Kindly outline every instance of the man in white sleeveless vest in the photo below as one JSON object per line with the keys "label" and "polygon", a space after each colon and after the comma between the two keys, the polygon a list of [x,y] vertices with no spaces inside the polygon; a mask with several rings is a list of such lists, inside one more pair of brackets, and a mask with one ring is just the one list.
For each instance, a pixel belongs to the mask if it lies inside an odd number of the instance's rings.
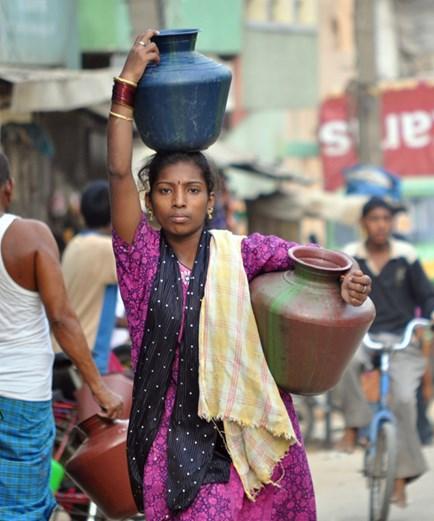
{"label": "man in white sleeveless vest", "polygon": [[83,378],[88,384],[106,416],[113,418],[119,417],[122,407],[122,400],[106,388],[95,366],[79,323],[67,300],[56,243],[48,227],[41,222],[19,218],[7,212],[13,194],[13,182],[6,157],[0,152],[0,411],[0,519],[35,521],[49,520],[56,505],[49,488],[49,479],[54,430],[51,402],[51,389],[53,354],[50,339],[50,326],[57,341],[79,370]]}

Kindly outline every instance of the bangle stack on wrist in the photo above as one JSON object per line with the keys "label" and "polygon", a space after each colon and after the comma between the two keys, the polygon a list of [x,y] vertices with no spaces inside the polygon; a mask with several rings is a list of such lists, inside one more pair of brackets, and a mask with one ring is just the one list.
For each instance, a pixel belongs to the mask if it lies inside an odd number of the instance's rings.
{"label": "bangle stack on wrist", "polygon": [[112,103],[125,106],[131,109],[135,108],[134,107],[134,102],[137,85],[136,83],[121,77],[114,77],[114,83],[112,93]]}

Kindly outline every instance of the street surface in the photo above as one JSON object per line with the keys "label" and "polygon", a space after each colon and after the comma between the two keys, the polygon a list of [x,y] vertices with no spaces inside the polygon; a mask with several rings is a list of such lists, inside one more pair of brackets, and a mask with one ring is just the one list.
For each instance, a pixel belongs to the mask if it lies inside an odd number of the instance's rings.
{"label": "street surface", "polygon": [[[308,457],[313,477],[316,493],[318,513],[318,521],[368,521],[368,492],[365,479],[361,473],[363,456],[363,452],[360,448],[353,454],[345,454],[333,451],[316,450],[308,450]],[[407,487],[407,492],[409,503],[406,509],[401,509],[392,505],[389,515],[389,521],[434,521],[434,447],[425,447],[424,453],[430,468],[428,472]]]}

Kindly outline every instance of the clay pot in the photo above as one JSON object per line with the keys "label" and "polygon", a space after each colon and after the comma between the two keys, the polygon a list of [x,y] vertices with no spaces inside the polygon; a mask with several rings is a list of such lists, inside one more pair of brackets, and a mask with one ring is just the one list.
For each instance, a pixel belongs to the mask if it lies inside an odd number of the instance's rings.
{"label": "clay pot", "polygon": [[[133,381],[121,373],[114,373],[102,376],[102,379],[109,389],[118,394],[123,400],[123,409],[120,418],[128,419],[129,417],[132,404],[132,399]],[[101,412],[100,406],[98,404],[95,400],[88,386],[85,383],[75,394],[78,405],[77,409],[78,417],[78,422],[82,422],[94,414]]]}
{"label": "clay pot", "polygon": [[356,307],[346,304],[340,296],[340,276],[348,272],[351,266],[351,259],[344,254],[322,248],[298,246],[289,251],[289,255],[296,265],[293,271],[269,273],[258,277],[250,284],[252,304],[267,362],[277,384],[291,393],[307,395],[318,394],[329,390],[336,385],[347,365],[375,317],[375,308],[371,300],[367,299],[362,306]]}
{"label": "clay pot", "polygon": [[128,421],[124,420],[108,420],[94,415],[79,424],[77,428],[85,435],[86,439],[64,466],[67,473],[79,487],[94,502],[107,518],[114,520],[121,520],[137,514],[137,508],[131,492],[126,453],[126,444]]}

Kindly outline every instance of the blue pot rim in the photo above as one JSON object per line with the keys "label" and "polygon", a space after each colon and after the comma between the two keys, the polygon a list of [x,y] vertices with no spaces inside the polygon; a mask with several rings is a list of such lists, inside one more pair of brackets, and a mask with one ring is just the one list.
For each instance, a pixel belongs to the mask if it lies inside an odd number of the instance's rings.
{"label": "blue pot rim", "polygon": [[160,30],[158,34],[154,36],[156,37],[175,36],[191,35],[196,34],[200,32],[200,29],[196,28],[188,28],[186,29],[164,29]]}

